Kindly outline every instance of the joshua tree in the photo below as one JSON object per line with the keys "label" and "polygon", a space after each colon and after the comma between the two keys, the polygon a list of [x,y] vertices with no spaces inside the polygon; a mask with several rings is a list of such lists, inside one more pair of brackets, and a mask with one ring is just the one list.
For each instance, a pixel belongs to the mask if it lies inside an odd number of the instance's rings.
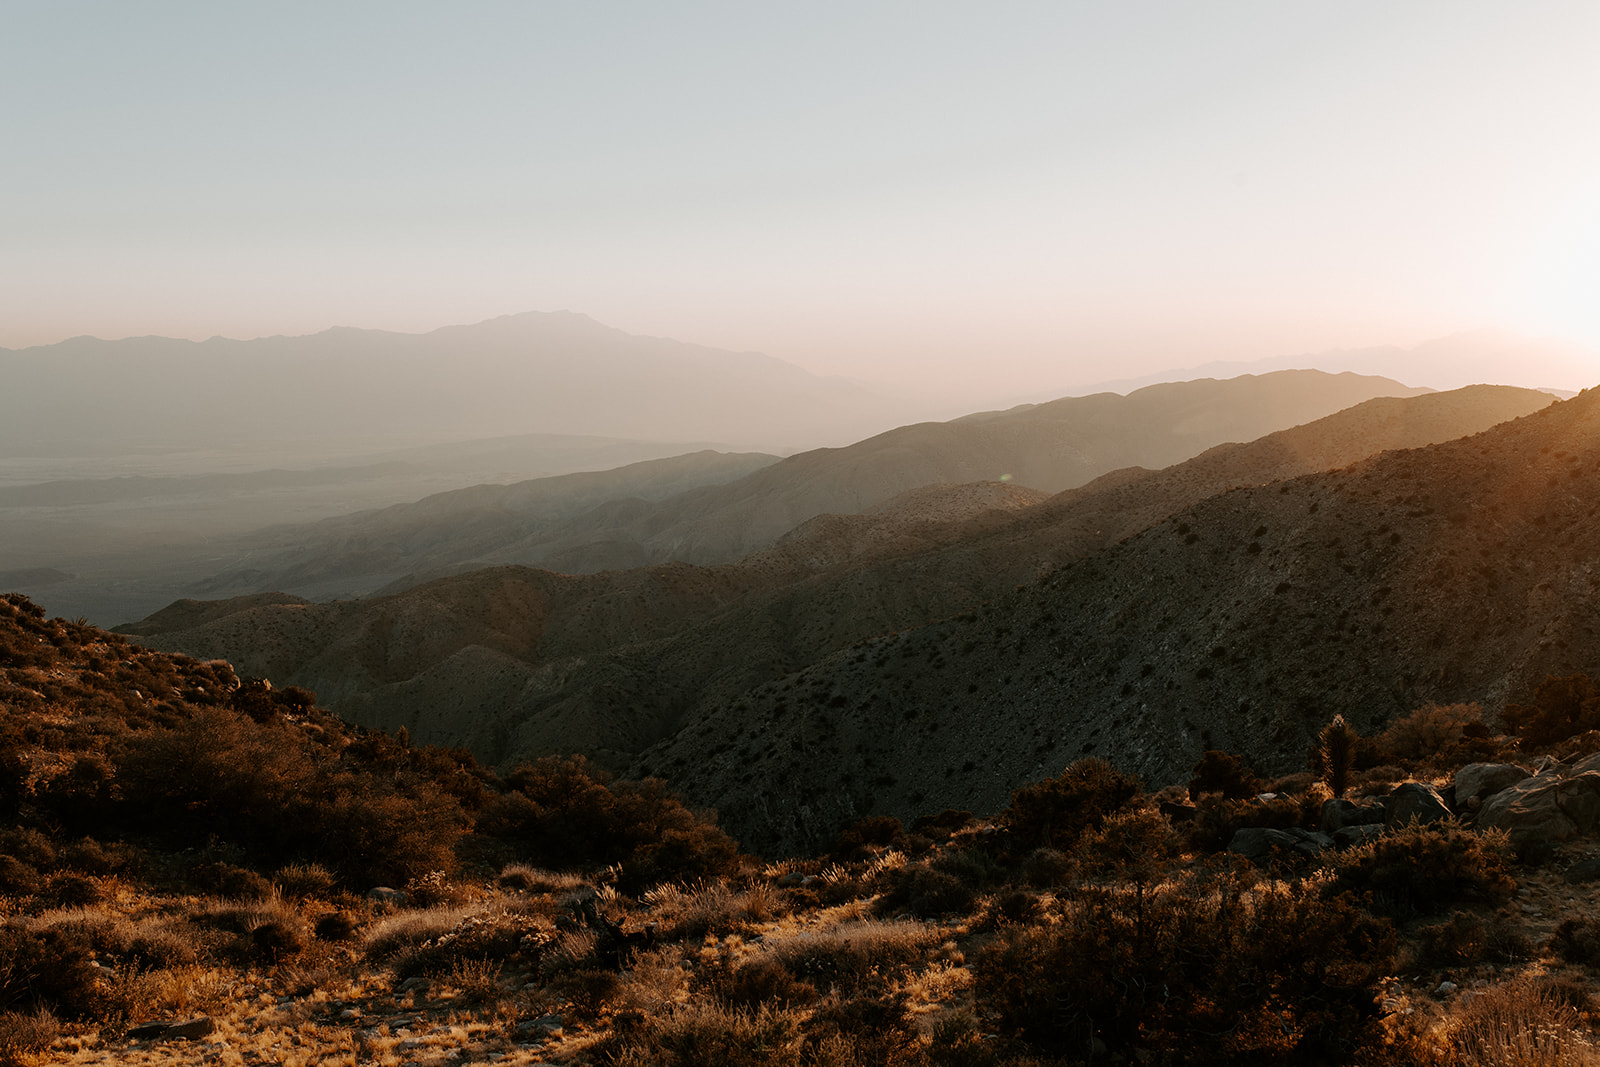
{"label": "joshua tree", "polygon": [[1348,787],[1350,774],[1354,765],[1356,744],[1360,735],[1347,724],[1341,715],[1336,715],[1332,722],[1319,733],[1316,751],[1320,775],[1336,797],[1342,796]]}

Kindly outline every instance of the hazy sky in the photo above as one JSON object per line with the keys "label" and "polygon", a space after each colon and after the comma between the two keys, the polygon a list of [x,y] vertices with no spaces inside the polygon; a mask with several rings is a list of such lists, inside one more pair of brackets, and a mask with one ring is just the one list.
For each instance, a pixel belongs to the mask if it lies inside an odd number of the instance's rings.
{"label": "hazy sky", "polygon": [[917,3],[291,2],[0,0],[0,347],[24,347],[80,334],[250,337],[347,325],[416,331],[526,310],[577,310],[625,330],[777,355],[818,371],[877,376],[907,372],[971,382],[1096,380],[1203,361],[1422,339],[1486,325],[1600,341],[1600,3],[1346,0]]}

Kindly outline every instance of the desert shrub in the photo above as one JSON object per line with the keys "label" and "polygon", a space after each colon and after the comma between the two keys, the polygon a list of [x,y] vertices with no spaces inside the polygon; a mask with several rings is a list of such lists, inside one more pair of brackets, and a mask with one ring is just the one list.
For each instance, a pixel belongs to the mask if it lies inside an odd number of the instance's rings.
{"label": "desert shrub", "polygon": [[1501,715],[1507,726],[1531,745],[1549,745],[1587,731],[1600,729],[1600,685],[1583,673],[1569,676],[1554,676],[1547,678],[1536,686],[1532,704],[1508,704]]}
{"label": "desert shrub", "polygon": [[27,896],[37,893],[43,888],[44,880],[36,869],[31,865],[14,856],[0,854],[0,893],[17,896]]}
{"label": "desert shrub", "polygon": [[749,1010],[726,1007],[714,1001],[696,1000],[671,1013],[646,1019],[614,1040],[614,1049],[608,1049],[609,1061],[623,1067],[701,1067],[710,1063],[726,1067],[783,1067],[804,1062],[804,1043],[796,1012],[765,1005]]}
{"label": "desert shrub", "polygon": [[1029,923],[1037,920],[1042,915],[1042,901],[1039,895],[1033,892],[1019,889],[1004,893],[994,898],[987,916],[989,925],[1012,925]]}
{"label": "desert shrub", "polygon": [[1140,793],[1140,785],[1136,778],[1123,774],[1101,758],[1088,758],[1072,764],[1057,777],[1024,786],[1013,792],[1009,806],[1002,814],[1001,821],[1017,849],[1029,851],[1042,847],[1070,850],[1086,831],[1099,826],[1106,816],[1120,809]]}
{"label": "desert shrub", "polygon": [[1550,949],[1567,962],[1591,967],[1600,966],[1600,925],[1589,919],[1569,919],[1562,922],[1554,932]]}
{"label": "desert shrub", "polygon": [[724,943],[701,951],[694,973],[694,991],[717,999],[728,1006],[736,1008],[754,1008],[764,1003],[783,1006],[807,1004],[816,999],[817,991],[811,983],[799,980],[781,961],[766,953],[742,962],[737,962],[737,950],[730,944]]}
{"label": "desert shrub", "polygon": [[1080,841],[1077,850],[1084,872],[1105,877],[1143,878],[1151,876],[1159,862],[1176,853],[1178,839],[1166,817],[1153,807],[1144,806],[1120,811],[1107,816],[1098,827],[1087,832]]}
{"label": "desert shrub", "polygon": [[820,990],[836,989],[848,995],[869,987],[876,988],[887,981],[886,972],[918,961],[938,942],[938,934],[916,923],[866,921],[803,932],[782,941],[772,949],[773,956],[798,978],[811,983]]}
{"label": "desert shrub", "polygon": [[1391,970],[1396,934],[1387,922],[1365,915],[1345,898],[1326,899],[1310,885],[1283,883],[1246,892],[1231,878],[1210,882],[1193,878],[1152,888],[1086,892],[1061,906],[1057,922],[1003,928],[974,964],[976,1003],[990,1026],[1048,1053],[1081,1053],[1097,1039],[1124,1058],[1138,1046],[1158,1060],[1217,1064],[1332,1061],[1377,1036],[1377,982]]}
{"label": "desert shrub", "polygon": [[463,908],[436,908],[399,912],[380,921],[368,931],[362,949],[363,957],[370,962],[385,962],[403,950],[422,944],[449,932],[473,913]]}
{"label": "desert shrub", "polygon": [[283,895],[298,899],[325,897],[336,890],[337,881],[333,874],[320,864],[288,864],[278,870],[273,877],[273,883]]}
{"label": "desert shrub", "polygon": [[877,906],[881,912],[903,908],[919,918],[926,919],[949,913],[970,911],[976,899],[975,891],[960,878],[927,862],[906,864],[891,874],[888,891],[880,896]]}
{"label": "desert shrub", "polygon": [[1467,911],[1453,913],[1445,922],[1417,927],[1415,936],[1421,963],[1441,967],[1455,967],[1464,964],[1487,962],[1503,965],[1527,958],[1533,954],[1532,945],[1518,931],[1504,923],[1487,921],[1483,916]]}
{"label": "desert shrub", "polygon": [[486,805],[478,821],[479,832],[510,842],[530,862],[565,868],[622,865],[624,889],[637,890],[665,881],[708,879],[731,872],[737,864],[737,845],[716,826],[712,813],[691,811],[657,779],[612,782],[607,774],[580,756],[563,759],[551,757],[520,766],[504,780],[509,792]]}
{"label": "desert shrub", "polygon": [[194,884],[212,895],[241,900],[264,900],[273,896],[273,884],[254,871],[223,862],[210,862],[198,866],[191,872],[190,879]]}
{"label": "desert shrub", "polygon": [[804,1025],[806,1044],[815,1060],[830,1045],[842,1051],[848,1050],[849,1062],[866,1067],[884,1067],[897,1059],[917,1038],[904,990],[894,989],[863,996],[833,996],[819,1004]]}
{"label": "desert shrub", "polygon": [[22,922],[11,920],[0,924],[0,1010],[36,1011],[41,1008],[69,1018],[91,1019],[102,1005],[96,986],[97,971],[89,965],[91,945],[83,929],[62,926],[33,930]]}
{"label": "desert shrub", "polygon": [[880,814],[863,817],[840,831],[830,852],[833,857],[841,861],[859,860],[867,857],[875,847],[882,848],[891,846],[904,837],[901,821],[896,817]]}
{"label": "desert shrub", "polygon": [[1510,875],[1510,849],[1503,831],[1473,832],[1448,822],[1423,825],[1413,823],[1339,855],[1336,860],[1336,876],[1331,888],[1334,892],[1359,894],[1380,912],[1397,916],[1431,915],[1465,903],[1492,905],[1508,900],[1517,885]]}
{"label": "desert shrub", "polygon": [[44,1053],[56,1040],[60,1029],[56,1019],[48,1010],[42,1008],[27,1014],[8,1011],[0,1012],[0,1063],[11,1064],[23,1062],[27,1058]]}
{"label": "desert shrub", "polygon": [[622,981],[615,968],[594,966],[591,961],[584,965],[559,971],[548,981],[551,990],[567,998],[570,1011],[581,1018],[592,1019],[601,1016],[618,996],[622,987]]}
{"label": "desert shrub", "polygon": [[262,724],[228,710],[207,708],[173,727],[146,731],[127,738],[116,754],[116,773],[123,792],[122,821],[131,828],[186,843],[202,844],[217,825],[227,826],[232,839],[249,850],[260,864],[276,865],[290,859],[312,859],[354,881],[370,884],[398,883],[429,870],[453,867],[453,846],[465,829],[467,819],[456,802],[431,782],[404,770],[384,774],[312,742],[298,726],[279,721]]}
{"label": "desert shrub", "polygon": [[1030,853],[1018,867],[1018,875],[1026,885],[1041,889],[1070,883],[1079,876],[1079,867],[1075,858],[1055,849],[1041,848]]}
{"label": "desert shrub", "polygon": [[1523,1067],[1563,1067],[1600,1062],[1600,1055],[1585,1035],[1580,1013],[1557,991],[1535,979],[1522,977],[1481,992],[1462,1007],[1450,1027],[1452,1046],[1463,1063]]}
{"label": "desert shrub", "polygon": [[533,970],[538,969],[547,932],[539,922],[531,916],[507,912],[480,912],[462,917],[449,928],[421,941],[414,941],[396,953],[392,964],[399,979],[415,976],[441,977],[448,974],[462,962],[491,961],[498,966],[510,963]]}
{"label": "desert shrub", "polygon": [[720,881],[690,887],[668,884],[660,885],[645,893],[641,899],[651,910],[652,916],[665,926],[664,939],[670,941],[698,941],[708,936],[722,937],[732,933],[748,931],[755,920],[747,906],[746,894],[736,894]]}
{"label": "desert shrub", "polygon": [[325,914],[319,918],[314,927],[315,936],[320,940],[337,943],[352,940],[359,928],[359,921],[348,912],[338,911]]}
{"label": "desert shrub", "polygon": [[1187,787],[1191,800],[1198,800],[1203,794],[1218,793],[1227,798],[1236,799],[1253,796],[1263,791],[1263,785],[1260,779],[1241,756],[1215,750],[1207,750],[1197,763]]}
{"label": "desert shrub", "polygon": [[49,838],[39,831],[29,826],[0,831],[0,852],[14,857],[39,871],[47,871],[53,868],[58,860],[58,851]]}
{"label": "desert shrub", "polygon": [[496,881],[501,887],[521,892],[542,893],[569,892],[587,883],[587,878],[578,874],[549,871],[521,864],[510,864],[503,867]]}
{"label": "desert shrub", "polygon": [[101,885],[93,879],[81,875],[68,873],[50,877],[44,893],[56,907],[75,907],[101,903],[105,898],[105,892]]}
{"label": "desert shrub", "polygon": [[1383,760],[1414,761],[1449,752],[1459,747],[1473,733],[1484,733],[1482,707],[1474,702],[1442,705],[1431,702],[1395,720],[1375,739]]}
{"label": "desert shrub", "polygon": [[251,929],[250,934],[254,953],[258,958],[273,962],[277,962],[298,955],[306,949],[308,940],[304,923],[281,918],[270,918]]}

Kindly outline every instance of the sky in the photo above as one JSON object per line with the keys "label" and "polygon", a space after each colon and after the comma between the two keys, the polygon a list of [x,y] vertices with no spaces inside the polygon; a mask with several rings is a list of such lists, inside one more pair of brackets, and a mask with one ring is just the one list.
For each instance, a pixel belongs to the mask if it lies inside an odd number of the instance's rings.
{"label": "sky", "polygon": [[1586,0],[1346,0],[831,3],[410,2],[237,3],[104,0],[0,0],[0,347],[17,348],[79,336],[255,337],[353,326],[415,332],[525,311],[575,310],[627,331],[770,354],[819,372],[990,389],[1123,378],[1174,366],[1422,340],[1486,326],[1600,347],[1600,5]]}

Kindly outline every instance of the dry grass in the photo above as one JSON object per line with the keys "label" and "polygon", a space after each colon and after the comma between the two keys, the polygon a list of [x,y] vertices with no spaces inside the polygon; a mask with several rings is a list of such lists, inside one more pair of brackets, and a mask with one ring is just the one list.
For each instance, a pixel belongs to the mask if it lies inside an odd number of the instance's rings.
{"label": "dry grass", "polygon": [[1464,1063],[1489,1067],[1586,1067],[1600,1063],[1600,1054],[1584,1034],[1580,1013],[1559,998],[1547,984],[1523,976],[1470,997],[1449,1025],[1453,1045]]}

